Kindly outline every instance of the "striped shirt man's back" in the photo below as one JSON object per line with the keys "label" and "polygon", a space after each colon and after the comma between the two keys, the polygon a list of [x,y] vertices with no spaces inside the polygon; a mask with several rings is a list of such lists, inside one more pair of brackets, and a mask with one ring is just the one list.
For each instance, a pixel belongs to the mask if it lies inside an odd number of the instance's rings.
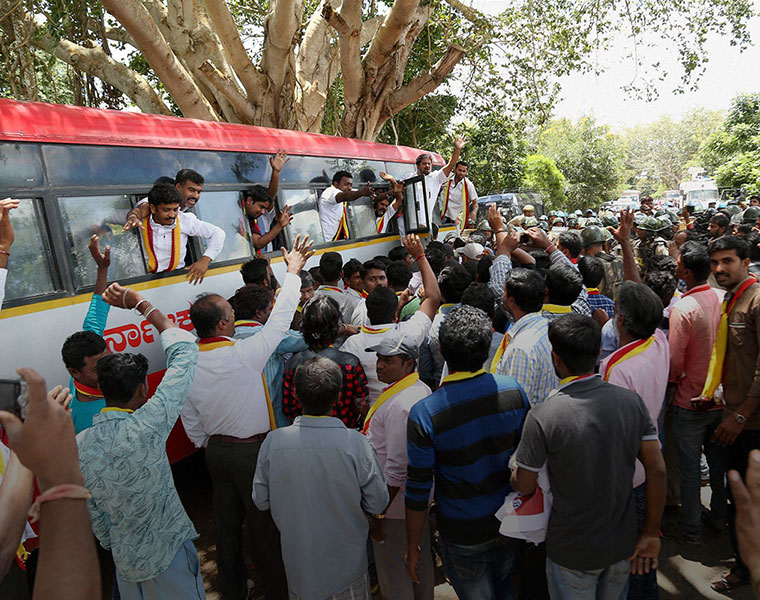
{"label": "striped shirt man's back", "polygon": [[425,510],[435,477],[435,496],[438,507],[438,526],[445,540],[454,544],[475,545],[498,536],[499,523],[494,514],[510,491],[508,462],[518,443],[529,405],[522,389],[512,377],[496,376],[480,371],[476,373],[455,373],[445,378],[441,388],[415,405],[409,414],[408,429],[408,464],[406,488],[406,506],[413,510]]}

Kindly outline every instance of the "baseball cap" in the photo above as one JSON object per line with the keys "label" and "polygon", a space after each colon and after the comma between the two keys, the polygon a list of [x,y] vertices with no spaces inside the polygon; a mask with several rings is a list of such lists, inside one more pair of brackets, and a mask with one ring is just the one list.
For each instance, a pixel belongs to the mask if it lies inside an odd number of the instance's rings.
{"label": "baseball cap", "polygon": [[470,259],[473,260],[480,258],[484,251],[484,246],[476,242],[471,242],[462,247],[457,250],[459,256],[465,256]]}
{"label": "baseball cap", "polygon": [[384,336],[374,345],[365,349],[368,352],[374,352],[381,355],[386,356],[405,355],[415,359],[419,357],[419,350],[416,342],[414,338],[397,330]]}

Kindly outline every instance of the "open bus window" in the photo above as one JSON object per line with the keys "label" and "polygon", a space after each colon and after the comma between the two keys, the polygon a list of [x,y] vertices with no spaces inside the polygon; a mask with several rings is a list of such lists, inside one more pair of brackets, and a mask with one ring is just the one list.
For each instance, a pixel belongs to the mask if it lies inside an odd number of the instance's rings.
{"label": "open bus window", "polygon": [[286,242],[288,247],[292,247],[292,242],[296,235],[308,235],[315,245],[325,244],[319,213],[317,207],[317,197],[314,191],[307,189],[280,189],[282,204],[291,206],[293,217],[290,225],[284,230],[288,238]]}
{"label": "open bus window", "polygon": [[100,249],[111,246],[111,264],[108,271],[108,280],[119,280],[141,276],[147,273],[137,230],[123,231],[123,227],[127,213],[132,207],[129,195],[115,195],[113,196],[65,197],[58,198],[67,241],[72,257],[72,268],[77,288],[94,285],[97,272],[97,267],[88,249],[89,240],[94,233],[100,237]]}
{"label": "open bus window", "polygon": [[40,200],[22,199],[19,207],[10,213],[15,235],[15,239],[9,259],[5,301],[44,295],[56,291],[48,247],[44,235],[45,227],[41,212]]}
{"label": "open bus window", "polygon": [[429,231],[427,197],[424,177],[418,175],[404,180],[406,185],[404,192],[404,216],[406,231],[408,233],[413,233]]}
{"label": "open bus window", "polygon": [[[222,251],[214,261],[217,262],[245,258],[252,256],[248,219],[244,217],[239,192],[235,191],[225,191],[221,192],[203,192],[201,200],[195,207],[194,212],[200,219],[218,226],[224,230],[226,237]],[[200,239],[204,252],[208,245],[208,240]]]}

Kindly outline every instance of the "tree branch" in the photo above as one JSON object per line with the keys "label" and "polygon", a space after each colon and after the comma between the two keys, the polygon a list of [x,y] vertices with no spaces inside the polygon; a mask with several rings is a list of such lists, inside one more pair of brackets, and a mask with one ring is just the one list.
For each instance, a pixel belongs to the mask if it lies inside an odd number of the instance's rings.
{"label": "tree branch", "polygon": [[33,40],[33,44],[40,49],[53,55],[75,68],[88,74],[97,77],[116,88],[130,98],[143,112],[168,115],[172,114],[170,110],[144,77],[110,57],[100,47],[86,47],[76,44],[64,39],[57,40],[51,36],[40,32]]}
{"label": "tree branch", "polygon": [[366,76],[372,78],[382,64],[386,61],[412,21],[418,7],[420,0],[395,0],[382,25],[371,43],[364,61],[367,69]]}
{"label": "tree branch", "polygon": [[417,100],[436,89],[451,72],[465,54],[465,50],[459,46],[451,45],[443,56],[432,67],[429,71],[413,79],[390,95],[387,106],[390,112],[390,116],[397,113]]}
{"label": "tree branch", "polygon": [[256,111],[250,102],[241,94],[236,86],[218,69],[214,66],[212,62],[207,60],[200,65],[199,69],[208,79],[210,84],[222,93],[241,117],[249,124],[255,124],[257,120],[257,115]]}
{"label": "tree branch", "polygon": [[344,0],[339,14],[335,12],[329,2],[323,6],[323,15],[329,24],[335,28],[339,36],[341,70],[343,78],[345,104],[353,104],[359,101],[363,90],[364,78],[364,72],[361,60],[361,50],[360,35],[362,27],[361,13],[362,7],[362,0]]}
{"label": "tree branch", "polygon": [[475,24],[481,24],[487,20],[485,15],[472,7],[465,4],[459,0],[443,0],[450,6],[461,13],[467,20]]}
{"label": "tree branch", "polygon": [[136,0],[103,0],[102,4],[124,27],[132,36],[144,56],[179,107],[185,117],[217,121],[218,117],[189,74],[181,64],[146,8]]}
{"label": "tree branch", "polygon": [[250,59],[240,38],[239,31],[229,10],[225,0],[205,0],[206,7],[214,28],[220,40],[224,54],[240,80],[250,101],[258,105],[262,102],[263,94],[267,86],[266,77],[258,71]]}

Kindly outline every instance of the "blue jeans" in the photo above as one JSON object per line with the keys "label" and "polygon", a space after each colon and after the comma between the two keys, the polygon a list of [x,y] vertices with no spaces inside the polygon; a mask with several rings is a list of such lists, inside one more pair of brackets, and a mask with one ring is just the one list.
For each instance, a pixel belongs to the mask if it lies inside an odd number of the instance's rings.
{"label": "blue jeans", "polygon": [[681,504],[679,528],[683,534],[700,536],[701,532],[702,505],[701,500],[701,479],[700,460],[703,446],[710,472],[710,486],[712,491],[711,510],[714,517],[721,520],[726,518],[727,504],[725,483],[726,465],[726,448],[711,442],[712,435],[722,418],[722,411],[699,412],[675,406],[673,418],[673,433],[677,447]]}
{"label": "blue jeans", "polygon": [[515,596],[511,580],[516,556],[517,540],[500,536],[497,538],[478,545],[464,546],[442,541],[442,559],[445,571],[460,600],[514,600]]}
{"label": "blue jeans", "polygon": [[627,595],[631,563],[625,559],[610,565],[606,568],[586,571],[569,569],[561,566],[547,558],[546,563],[546,569],[550,595],[553,600],[624,600]]}

